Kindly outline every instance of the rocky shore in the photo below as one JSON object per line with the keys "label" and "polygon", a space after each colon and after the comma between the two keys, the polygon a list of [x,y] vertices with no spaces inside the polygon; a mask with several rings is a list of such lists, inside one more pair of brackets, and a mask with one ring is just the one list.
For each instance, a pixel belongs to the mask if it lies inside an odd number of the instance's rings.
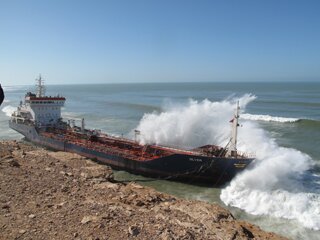
{"label": "rocky shore", "polygon": [[134,183],[118,183],[113,179],[112,170],[108,167],[94,162],[76,154],[50,151],[21,142],[11,141],[0,141],[0,239],[231,239],[286,239],[273,233],[267,233],[256,226],[244,221],[236,220],[229,211],[217,205],[198,201],[183,200]]}

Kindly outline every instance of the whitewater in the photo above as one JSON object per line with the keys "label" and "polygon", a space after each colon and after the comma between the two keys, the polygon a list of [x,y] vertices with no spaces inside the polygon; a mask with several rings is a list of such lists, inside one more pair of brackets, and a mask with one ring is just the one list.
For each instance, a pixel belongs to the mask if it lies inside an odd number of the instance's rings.
{"label": "whitewater", "polygon": [[[315,230],[320,230],[320,192],[316,192],[314,188],[305,187],[302,180],[310,175],[309,171],[315,162],[306,154],[292,148],[280,147],[271,136],[256,123],[251,120],[262,120],[269,121],[270,116],[265,117],[249,115],[245,113],[247,105],[256,99],[254,95],[247,94],[239,98],[215,102],[207,100],[199,101],[189,100],[188,104],[176,106],[172,104],[164,108],[163,112],[155,112],[144,115],[137,127],[141,132],[141,143],[153,143],[178,146],[188,148],[208,144],[215,144],[223,146],[227,143],[230,135],[230,127],[228,119],[232,116],[237,101],[240,101],[242,120],[238,138],[238,150],[255,153],[256,159],[253,165],[235,178],[232,182],[221,191],[220,199],[227,205],[236,207],[254,215],[265,215],[297,221],[305,227]],[[299,119],[273,117],[271,121],[288,122],[294,122]]]}
{"label": "whitewater", "polygon": [[9,105],[7,106],[6,106],[2,108],[2,112],[4,112],[7,117],[10,117],[16,109],[17,108]]}
{"label": "whitewater", "polygon": [[241,118],[247,120],[260,121],[273,122],[288,123],[292,123],[297,122],[301,119],[297,118],[291,118],[281,117],[266,115],[260,115],[254,114],[256,115],[245,113],[241,115]]}

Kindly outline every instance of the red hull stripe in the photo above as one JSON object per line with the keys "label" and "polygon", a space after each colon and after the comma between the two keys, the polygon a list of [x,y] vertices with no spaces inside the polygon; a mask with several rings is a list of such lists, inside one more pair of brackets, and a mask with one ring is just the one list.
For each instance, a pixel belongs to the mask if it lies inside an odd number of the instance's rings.
{"label": "red hull stripe", "polygon": [[63,97],[31,97],[30,100],[67,100]]}

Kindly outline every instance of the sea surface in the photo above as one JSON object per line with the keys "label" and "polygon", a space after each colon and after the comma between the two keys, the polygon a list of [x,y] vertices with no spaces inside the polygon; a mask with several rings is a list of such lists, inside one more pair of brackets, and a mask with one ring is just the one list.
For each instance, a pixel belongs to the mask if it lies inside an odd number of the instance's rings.
{"label": "sea surface", "polygon": [[[133,138],[133,129],[141,130],[140,142],[145,143],[155,143],[190,148],[206,144],[226,145],[230,134],[230,124],[237,100],[240,104],[241,112],[238,149],[255,154],[257,159],[253,165],[226,185],[220,188],[206,187],[167,181],[150,179],[120,171],[116,173],[116,179],[124,181],[134,180],[143,184],[180,197],[218,203],[230,209],[235,216],[258,225],[265,230],[275,232],[293,239],[320,239],[320,83],[304,83],[165,83],[62,85],[47,85],[47,95],[64,95],[67,99],[66,104],[62,111],[64,119],[77,119],[79,125],[82,118],[86,120],[86,127],[98,129],[116,135],[122,135]],[[34,86],[4,86],[5,100],[1,107],[0,116],[0,139],[23,139],[21,135],[8,128],[9,117],[24,96],[27,91],[34,91]]]}

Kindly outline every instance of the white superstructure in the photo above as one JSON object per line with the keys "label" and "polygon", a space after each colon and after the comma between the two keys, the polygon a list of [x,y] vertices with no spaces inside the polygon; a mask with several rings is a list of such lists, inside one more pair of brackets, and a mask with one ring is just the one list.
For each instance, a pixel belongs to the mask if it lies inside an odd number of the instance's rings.
{"label": "white superstructure", "polygon": [[32,93],[28,92],[25,96],[24,102],[20,102],[20,106],[17,109],[12,115],[11,121],[22,122],[33,124],[37,126],[42,126],[53,125],[57,123],[61,118],[61,107],[63,107],[66,99],[60,96],[45,96],[45,89],[43,84],[43,80],[40,75],[38,79],[36,79],[37,83],[36,88],[37,86],[37,94]]}

